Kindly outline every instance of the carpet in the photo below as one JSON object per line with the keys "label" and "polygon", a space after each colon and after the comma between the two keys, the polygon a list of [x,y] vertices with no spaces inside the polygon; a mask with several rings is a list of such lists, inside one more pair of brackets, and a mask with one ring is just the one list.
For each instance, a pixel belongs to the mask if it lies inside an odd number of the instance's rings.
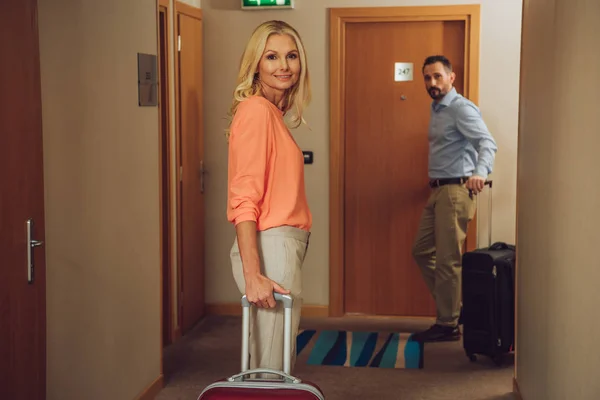
{"label": "carpet", "polygon": [[[423,344],[415,341],[411,340],[411,333],[373,332],[334,330],[301,330],[297,337],[297,348],[298,362],[303,360],[310,365],[321,365],[355,367],[410,369],[423,369]],[[301,357],[303,351],[309,355]]]}
{"label": "carpet", "polygon": [[[327,400],[396,400],[400,399],[423,400],[511,400],[514,371],[512,362],[500,368],[489,362],[482,361],[471,363],[466,356],[461,341],[451,342],[427,343],[423,369],[404,369],[308,365],[307,361],[314,342],[308,344],[297,358],[294,375],[305,381],[316,382],[325,394]],[[241,333],[241,317],[209,315],[191,330],[164,350],[164,365],[165,387],[155,400],[196,400],[202,389],[213,382],[238,373],[240,369]],[[347,316],[343,318],[326,318],[302,317],[299,329],[360,331],[369,332],[417,332],[428,328],[432,321],[425,319],[410,320],[403,318],[370,318]]]}

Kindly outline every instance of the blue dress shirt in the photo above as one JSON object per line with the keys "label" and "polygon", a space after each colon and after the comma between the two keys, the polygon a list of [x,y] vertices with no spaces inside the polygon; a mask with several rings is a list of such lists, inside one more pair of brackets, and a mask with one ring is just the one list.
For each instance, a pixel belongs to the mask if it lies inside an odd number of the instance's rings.
{"label": "blue dress shirt", "polygon": [[492,172],[497,146],[485,123],[477,106],[472,102],[456,92],[454,87],[443,98],[439,103],[432,102],[428,139],[429,139],[429,177],[433,179],[452,178],[476,175],[486,178]]}

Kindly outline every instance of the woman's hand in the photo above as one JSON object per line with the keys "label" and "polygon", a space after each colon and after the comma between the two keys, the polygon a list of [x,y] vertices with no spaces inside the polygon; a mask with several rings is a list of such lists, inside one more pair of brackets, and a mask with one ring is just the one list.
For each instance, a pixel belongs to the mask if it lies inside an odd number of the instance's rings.
{"label": "woman's hand", "polygon": [[282,294],[289,294],[290,291],[284,289],[278,284],[262,274],[260,268],[260,261],[257,243],[256,223],[253,221],[247,221],[237,224],[236,229],[239,248],[243,266],[243,271],[245,282],[245,289],[247,300],[258,307],[263,308],[272,308],[276,306],[276,302],[273,295],[273,291]]}
{"label": "woman's hand", "polygon": [[245,277],[246,285],[246,296],[248,301],[260,308],[273,308],[277,305],[273,295],[274,291],[281,294],[289,294],[290,290],[283,289],[280,285],[261,274],[256,274],[251,276]]}

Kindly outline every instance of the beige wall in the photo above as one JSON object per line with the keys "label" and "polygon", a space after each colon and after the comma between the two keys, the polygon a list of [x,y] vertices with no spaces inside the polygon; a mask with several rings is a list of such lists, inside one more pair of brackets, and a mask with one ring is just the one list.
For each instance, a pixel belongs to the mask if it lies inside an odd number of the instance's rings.
{"label": "beige wall", "polygon": [[160,287],[158,175],[158,107],[138,107],[137,90],[137,52],[157,54],[156,0],[121,1],[39,0],[39,19],[42,81],[45,175],[47,281],[47,396],[48,400],[90,399],[132,399],[160,376]]}
{"label": "beige wall", "polygon": [[[199,8],[201,7],[201,0],[178,0],[182,3],[184,3],[194,7]],[[174,0],[169,0],[172,1]]]}
{"label": "beige wall", "polygon": [[[306,180],[309,202],[314,215],[314,224],[310,250],[306,260],[304,272],[304,292],[306,304],[326,305],[329,301],[329,222],[328,201],[329,175],[328,20],[328,7],[437,5],[481,3],[480,104],[484,117],[499,145],[495,173],[493,226],[494,240],[502,240],[514,243],[515,223],[517,120],[521,21],[521,0],[490,0],[472,1],[432,0],[424,1],[392,0],[297,0],[295,10],[240,11],[240,0],[204,0],[202,4],[205,30],[205,126],[206,164],[210,172],[207,178],[207,236],[207,302],[212,303],[237,301],[239,296],[231,274],[228,254],[235,232],[225,219],[226,201],[227,146],[222,132],[226,125],[225,117],[230,103],[240,56],[251,31],[262,21],[275,18],[283,19],[295,26],[303,37],[309,56],[314,98],[306,117],[313,131],[303,128],[293,132],[303,150],[314,150],[315,164],[306,166]],[[487,223],[486,196],[481,209],[481,236],[485,242]]]}
{"label": "beige wall", "polygon": [[600,294],[597,284],[600,279],[600,262],[595,252],[599,242],[600,210],[599,172],[597,161],[600,144],[600,116],[598,109],[597,89],[600,85],[600,56],[596,50],[600,41],[600,29],[597,18],[600,14],[600,3],[594,0],[583,1],[561,0],[525,0],[523,61],[518,169],[518,294],[517,380],[524,399],[562,400],[566,399],[589,400],[600,398],[600,357],[597,334],[600,330],[600,321],[597,317]]}

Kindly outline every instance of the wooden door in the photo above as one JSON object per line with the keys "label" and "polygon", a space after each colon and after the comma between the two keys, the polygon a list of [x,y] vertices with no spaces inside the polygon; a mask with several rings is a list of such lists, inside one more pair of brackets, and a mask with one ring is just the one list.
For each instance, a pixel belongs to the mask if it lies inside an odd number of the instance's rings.
{"label": "wooden door", "polygon": [[[422,64],[427,56],[444,53],[452,62],[457,76],[455,87],[462,93],[464,64],[465,26],[464,21],[424,21],[418,22],[357,23],[347,25],[345,43],[345,108],[344,247],[345,273],[344,308],[347,313],[408,316],[435,316],[435,304],[411,255],[411,250],[420,217],[430,192],[428,185],[428,143],[427,136],[431,99],[426,92],[422,75]],[[413,63],[413,80],[396,82],[394,78],[395,63]]]}
{"label": "wooden door", "polygon": [[[15,400],[37,400],[45,398],[46,384],[46,314],[45,288],[46,278],[44,243],[45,239],[41,101],[39,53],[37,19],[37,2],[33,0],[8,0],[2,3],[0,14],[0,24],[3,28],[0,37],[0,53],[2,57],[0,64],[0,299],[0,398]],[[27,228],[27,220],[32,220],[30,238],[43,243],[31,250],[33,269],[29,274]]]}
{"label": "wooden door", "polygon": [[186,13],[178,13],[179,50],[178,55],[179,130],[180,174],[180,236],[181,254],[180,285],[182,293],[180,305],[182,318],[182,334],[186,333],[193,325],[201,319],[205,312],[204,265],[204,154],[202,101],[203,85],[202,42],[202,19]]}

